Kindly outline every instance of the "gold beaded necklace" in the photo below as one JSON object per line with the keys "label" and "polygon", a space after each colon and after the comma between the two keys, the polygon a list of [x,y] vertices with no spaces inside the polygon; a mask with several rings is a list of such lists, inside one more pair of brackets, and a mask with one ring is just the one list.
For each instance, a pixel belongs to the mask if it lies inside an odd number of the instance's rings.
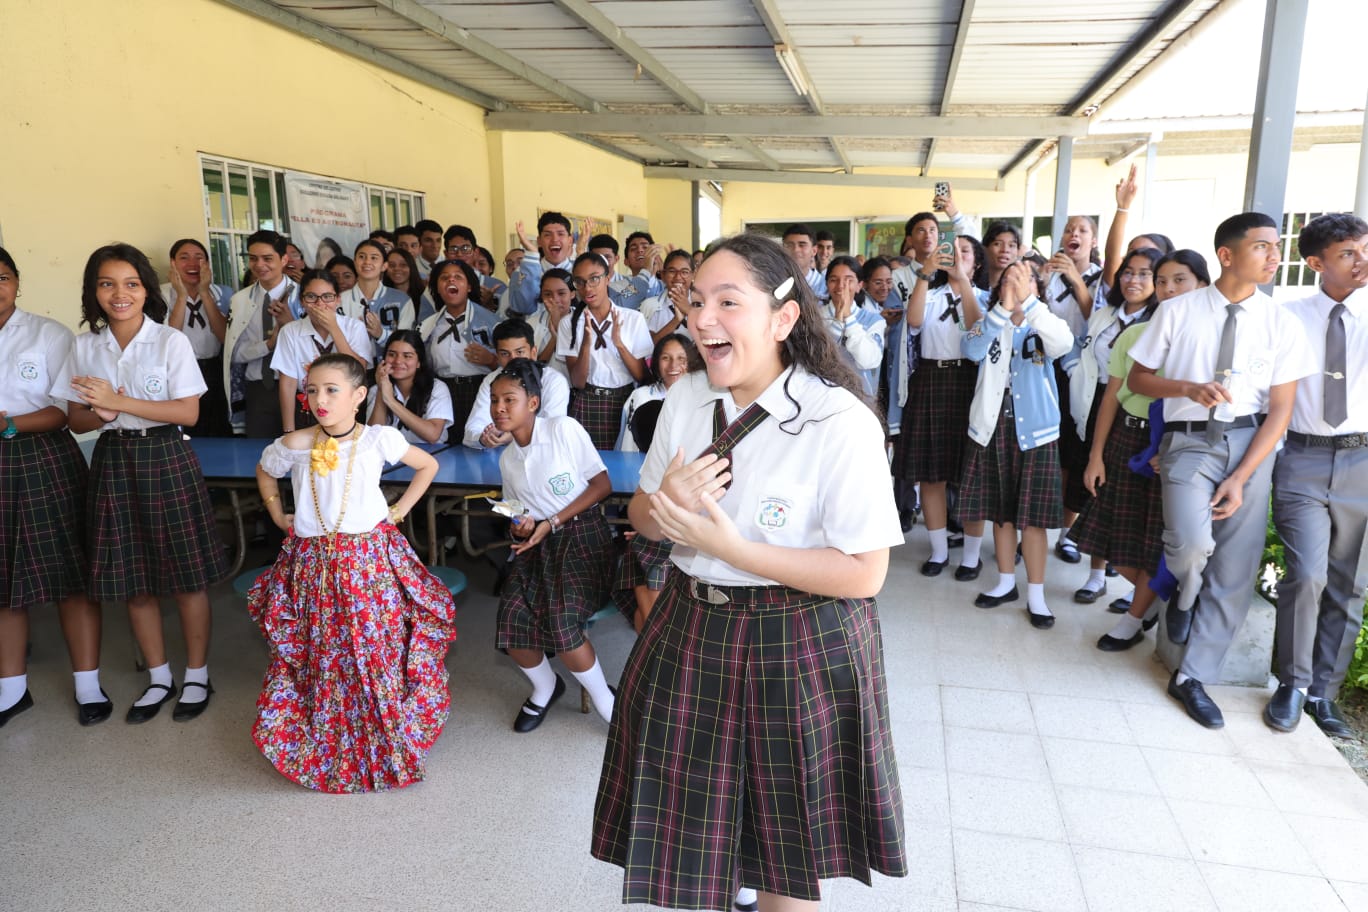
{"label": "gold beaded necklace", "polygon": [[349,432],[339,436],[345,438],[350,437],[352,445],[348,455],[341,506],[335,525],[330,530],[322,514],[316,480],[321,475],[326,477],[336,465],[337,438],[318,426],[312,451],[315,455],[327,453],[333,457],[330,466],[326,460],[311,459],[309,480],[315,514],[320,528],[325,535],[325,558],[323,576],[327,575],[327,567],[334,554],[336,536],[342,527],[348,505],[354,464],[360,433],[360,426],[357,422]]}

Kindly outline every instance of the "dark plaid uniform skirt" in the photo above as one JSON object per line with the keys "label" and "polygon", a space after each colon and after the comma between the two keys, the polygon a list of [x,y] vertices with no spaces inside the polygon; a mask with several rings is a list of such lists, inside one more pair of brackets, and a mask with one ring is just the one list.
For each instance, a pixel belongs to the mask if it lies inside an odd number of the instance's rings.
{"label": "dark plaid uniform skirt", "polygon": [[583,389],[573,390],[569,407],[569,415],[582,425],[588,433],[596,449],[611,451],[616,445],[620,430],[623,407],[635,388],[633,384],[615,388],[598,387],[587,384]]}
{"label": "dark plaid uniform skirt", "polygon": [[221,354],[210,358],[197,360],[199,368],[208,390],[201,396],[198,422],[186,431],[193,437],[225,437],[232,436],[232,428],[229,418],[227,396],[224,390],[223,359]]}
{"label": "dark plaid uniform skirt", "polygon": [[1086,468],[1089,452],[1082,439],[1078,436],[1075,423],[1069,411],[1070,395],[1070,380],[1067,373],[1059,361],[1054,361],[1054,368],[1061,413],[1060,434],[1057,447],[1060,467],[1064,472],[1080,475]]}
{"label": "dark plaid uniform skirt", "polygon": [[89,596],[102,601],[125,601],[139,595],[169,596],[203,590],[226,575],[228,567],[223,543],[218,533],[200,464],[177,427],[162,424],[141,437],[120,436],[115,430],[101,433],[92,458],[86,504]]}
{"label": "dark plaid uniform skirt", "polygon": [[549,534],[539,545],[515,557],[508,578],[503,587],[496,623],[496,648],[503,650],[512,648],[544,650],[559,653],[575,649],[585,642],[584,626],[588,619],[605,604],[611,591],[613,551],[609,526],[599,510],[591,508],[578,516],[558,533]]}
{"label": "dark plaid uniform skirt", "polygon": [[994,433],[986,448],[971,439],[966,446],[966,461],[959,491],[958,514],[962,523],[984,520],[996,523],[1011,523],[1018,527],[1057,528],[1062,522],[1058,448],[1055,441],[1023,452],[1019,447],[1009,389],[1004,399]]}
{"label": "dark plaid uniform skirt", "polygon": [[44,433],[23,434],[8,440],[0,439],[0,600],[0,610],[20,611],[85,592],[84,509],[88,472],[85,460],[69,431],[62,429]]}
{"label": "dark plaid uniform skirt", "polygon": [[670,559],[673,543],[667,540],[655,541],[638,534],[628,540],[618,563],[613,588],[613,599],[630,621],[636,612],[635,587],[641,585],[656,591],[662,590],[674,567]]}
{"label": "dark plaid uniform skirt", "polygon": [[[1081,511],[1092,498],[1083,483],[1083,477],[1090,455],[1095,436],[1095,429],[1098,413],[1105,396],[1107,385],[1103,383],[1098,385],[1094,395],[1085,426],[1085,436],[1081,444],[1082,457],[1077,470],[1071,472],[1066,481],[1064,489],[1064,505],[1066,510],[1077,513]],[[1070,430],[1074,430],[1074,423],[1071,415],[1066,414],[1061,416],[1061,442],[1066,424]],[[1089,352],[1084,351],[1084,356],[1092,356]],[[1121,415],[1118,411],[1117,420],[1121,420]],[[1061,404],[1068,401],[1061,398]]]}
{"label": "dark plaid uniform skirt", "polygon": [[[484,377],[483,374],[448,378],[441,378],[449,390],[452,402],[454,420],[448,429],[448,442],[459,446],[463,440],[465,424],[469,417]],[[482,416],[486,424],[490,421],[490,416]]]}
{"label": "dark plaid uniform skirt", "polygon": [[1103,457],[1106,479],[1097,496],[1088,502],[1070,534],[1082,552],[1106,559],[1117,566],[1137,568],[1153,576],[1157,571],[1159,558],[1163,552],[1162,532],[1164,527],[1160,481],[1131,471],[1127,460],[1148,448],[1151,434],[1148,427],[1127,427],[1125,413],[1119,411],[1104,448]]}
{"label": "dark plaid uniform skirt", "polygon": [[957,482],[962,471],[971,408],[978,372],[977,365],[967,359],[956,367],[938,367],[934,361],[923,360],[909,381],[908,400],[903,414],[900,477],[910,482]]}
{"label": "dark plaid uniform skirt", "polygon": [[819,879],[851,876],[869,884],[871,869],[892,877],[907,873],[901,795],[888,716],[880,627],[874,600],[831,599],[777,586],[721,589],[724,604],[711,604],[702,585],[676,571],[671,577],[626,664],[610,730],[596,802],[591,851],[596,858],[624,867],[623,901],[687,909],[728,909],[737,884],[808,901],[819,899]]}

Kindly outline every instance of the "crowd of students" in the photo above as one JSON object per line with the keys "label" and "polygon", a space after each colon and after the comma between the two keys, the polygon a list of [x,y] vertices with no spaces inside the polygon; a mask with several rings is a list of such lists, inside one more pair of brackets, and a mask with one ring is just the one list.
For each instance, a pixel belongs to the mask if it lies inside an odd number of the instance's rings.
{"label": "crowd of students", "polygon": [[[288,537],[248,601],[272,652],[253,737],[262,751],[291,780],[326,791],[361,791],[416,782],[448,711],[443,655],[455,635],[450,597],[395,528],[430,483],[435,464],[415,443],[498,448],[514,558],[500,597],[497,640],[532,685],[513,730],[532,732],[566,688],[547,656],[559,657],[612,726],[596,812],[594,853],[627,869],[626,899],[695,907],[782,897],[815,900],[817,878],[906,870],[873,595],[881,587],[889,553],[921,513],[931,546],[919,572],[937,577],[962,546],[956,581],[977,581],[989,522],[997,574],[965,601],[985,610],[1021,600],[1017,563],[1026,565],[1025,619],[1042,631],[1056,622],[1044,593],[1053,528],[1057,560],[1092,563],[1076,602],[1098,602],[1115,571],[1134,588],[1108,607],[1124,615],[1096,646],[1110,652],[1134,648],[1164,612],[1166,636],[1186,647],[1167,689],[1202,726],[1224,724],[1207,692],[1250,605],[1270,496],[1288,560],[1277,624],[1279,686],[1264,715],[1271,728],[1290,732],[1305,711],[1332,735],[1348,731],[1334,704],[1362,618],[1368,486],[1368,224],[1350,215],[1323,215],[1302,228],[1299,253],[1322,280],[1315,295],[1282,306],[1260,291],[1279,265],[1278,224],[1259,212],[1231,216],[1215,232],[1216,278],[1202,255],[1152,233],[1125,239],[1135,171],[1117,185],[1117,208],[1102,252],[1094,219],[1072,216],[1051,258],[1028,249],[1016,227],[996,222],[978,240],[947,187],[907,223],[900,257],[848,257],[804,224],[787,228],[781,246],[750,235],[722,240],[700,255],[666,247],[635,231],[621,248],[608,234],[577,244],[569,219],[549,211],[505,258],[506,284],[470,229],[427,221],[363,240],[349,256],[324,243],[313,266],[283,235],[261,230],[246,239],[248,273],[239,292],[214,282],[206,247],[191,238],[174,243],[165,285],[140,250],[118,243],[92,253],[82,281],[82,335],[18,308],[19,266],[0,250],[0,358],[13,382],[0,385],[0,592],[0,726],[34,704],[25,675],[28,609],[56,601],[71,657],[79,722],[95,725],[114,710],[99,682],[100,600],[124,601],[150,676],[126,721],[145,722],[179,694],[172,716],[190,721],[208,707],[209,587],[225,570],[202,475],[184,436],[243,434],[269,441],[257,469],[267,513]],[[605,680],[584,626],[614,590],[640,635],[618,691]],[[610,491],[599,449],[648,452],[624,545],[616,550],[600,505]],[[689,763],[720,769],[706,819],[681,819],[660,797],[690,790]],[[164,647],[158,598],[178,602],[188,663],[177,686]],[[402,460],[416,473],[394,506],[379,491],[380,466]],[[797,721],[843,759],[815,762],[784,733]],[[823,799],[782,790],[796,769],[817,778]],[[89,470],[69,432],[100,432]],[[718,707],[744,705],[746,722],[717,728]],[[741,744],[785,745],[779,756],[749,760]],[[820,810],[821,821],[794,835],[780,822]],[[292,476],[292,515],[274,479]],[[813,693],[794,704],[787,691],[796,678]]]}

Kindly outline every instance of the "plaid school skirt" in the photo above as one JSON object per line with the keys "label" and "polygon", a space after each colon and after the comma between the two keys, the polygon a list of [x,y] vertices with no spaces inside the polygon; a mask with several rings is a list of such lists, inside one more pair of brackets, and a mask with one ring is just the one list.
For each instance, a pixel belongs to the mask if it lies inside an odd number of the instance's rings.
{"label": "plaid school skirt", "polygon": [[[484,377],[483,375],[472,375],[447,378],[441,378],[450,392],[454,419],[448,430],[447,442],[457,446],[463,442],[464,426],[470,415]],[[489,414],[482,417],[486,425],[491,420]]]}
{"label": "plaid school skirt", "polygon": [[557,533],[549,534],[539,545],[514,557],[509,576],[503,587],[496,621],[496,648],[536,649],[559,653],[575,649],[585,642],[584,625],[609,599],[613,576],[613,552],[610,529],[600,510],[591,507]]}
{"label": "plaid school skirt", "polygon": [[86,562],[83,530],[88,471],[85,460],[69,431],[62,429],[43,433],[21,434],[9,440],[0,439],[0,599],[0,610],[22,611],[84,592]]}
{"label": "plaid school skirt", "polygon": [[569,407],[569,415],[581,424],[588,433],[595,448],[602,450],[612,450],[616,445],[621,428],[622,411],[627,400],[635,388],[634,384],[613,388],[599,387],[587,384],[583,389],[573,390]]}
{"label": "plaid school skirt", "polygon": [[125,601],[139,595],[167,596],[201,591],[224,577],[229,569],[224,545],[218,532],[199,461],[176,426],[162,425],[149,429],[147,436],[123,436],[113,429],[100,434],[92,457],[86,503],[88,594],[98,601]]}
{"label": "plaid school skirt", "polygon": [[965,359],[960,366],[940,368],[934,361],[923,360],[909,382],[909,393],[902,423],[900,477],[910,482],[957,482],[962,471],[971,408],[978,372],[977,365]]}
{"label": "plaid school skirt", "polygon": [[1062,522],[1060,467],[1056,441],[1023,452],[1018,445],[1009,389],[1003,402],[992,438],[986,448],[971,439],[966,446],[966,460],[960,485],[957,512],[962,524],[983,520],[995,523],[1010,523],[1017,527],[1058,528]]}
{"label": "plaid school skirt", "polygon": [[1106,478],[1097,495],[1086,504],[1071,532],[1071,537],[1083,553],[1106,559],[1116,566],[1137,568],[1152,576],[1157,572],[1159,559],[1163,552],[1162,534],[1164,527],[1160,480],[1135,473],[1128,466],[1128,459],[1149,447],[1150,432],[1148,427],[1127,427],[1125,412],[1119,412],[1104,447],[1103,456]]}
{"label": "plaid school skirt", "polygon": [[610,730],[596,801],[591,849],[596,858],[624,867],[623,901],[686,909],[728,909],[737,884],[788,897],[817,901],[820,879],[851,876],[869,884],[871,869],[892,877],[907,874],[901,795],[888,716],[880,625],[873,599],[831,599],[776,586],[711,589],[678,572],[672,574],[626,664]]}
{"label": "plaid school skirt", "polygon": [[635,587],[641,585],[658,592],[662,590],[674,566],[670,559],[673,543],[667,540],[655,541],[638,534],[627,540],[618,563],[613,586],[613,599],[630,621],[634,617],[636,609]]}
{"label": "plaid school skirt", "polygon": [[426,753],[442,731],[450,706],[444,657],[455,636],[454,604],[449,590],[425,569],[400,531],[385,521],[368,533],[328,538],[288,536],[271,570],[259,578],[248,594],[248,610],[267,640],[270,658],[251,735],[259,750],[285,777],[303,786],[332,794],[401,788],[424,778]]}

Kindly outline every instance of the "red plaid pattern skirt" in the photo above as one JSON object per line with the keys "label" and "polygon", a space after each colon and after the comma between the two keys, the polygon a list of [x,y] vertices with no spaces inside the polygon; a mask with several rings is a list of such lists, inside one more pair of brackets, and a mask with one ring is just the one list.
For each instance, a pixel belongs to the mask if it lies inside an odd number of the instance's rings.
{"label": "red plaid pattern skirt", "polygon": [[934,362],[922,361],[909,381],[908,399],[902,419],[900,477],[910,482],[957,482],[962,471],[969,424],[969,416],[978,372],[977,365],[967,360],[958,367],[937,367]]}
{"label": "red plaid pattern skirt", "polygon": [[635,587],[641,585],[656,591],[662,590],[674,566],[670,559],[673,543],[667,540],[655,541],[640,535],[635,535],[627,541],[617,566],[613,588],[613,599],[630,621],[636,612]]}
{"label": "red plaid pattern skirt", "polygon": [[957,513],[962,524],[982,520],[996,523],[1010,523],[1017,527],[1058,528],[1062,522],[1061,486],[1058,450],[1055,441],[1023,452],[1018,445],[1010,398],[1004,398],[996,427],[987,447],[981,446],[971,439],[966,448],[967,456],[960,486]]}
{"label": "red plaid pattern skirt", "polygon": [[609,734],[596,802],[591,850],[595,857],[625,868],[623,901],[687,909],[728,909],[737,884],[804,900],[819,899],[819,879],[851,876],[869,884],[871,870],[902,877],[907,871],[901,795],[889,722],[880,628],[875,601],[826,598],[779,587],[719,589],[722,605],[694,595],[694,580],[673,572],[626,665]]}
{"label": "red plaid pattern skirt", "polygon": [[589,618],[608,601],[612,584],[613,551],[609,526],[597,507],[580,514],[559,533],[549,534],[539,545],[515,557],[509,576],[503,587],[496,623],[496,648],[503,650],[514,648],[544,650],[557,653],[573,650],[585,642],[584,627]]}
{"label": "red plaid pattern skirt", "polygon": [[1117,415],[1103,451],[1106,480],[1095,497],[1086,504],[1070,534],[1080,551],[1096,557],[1103,557],[1116,566],[1140,569],[1152,576],[1157,572],[1159,559],[1163,552],[1162,536],[1164,527],[1160,479],[1141,475],[1130,470],[1127,460],[1149,447],[1150,429],[1126,427],[1123,411]]}
{"label": "red plaid pattern skirt", "polygon": [[569,415],[581,424],[588,433],[596,449],[611,450],[615,448],[621,428],[622,411],[635,386],[629,384],[618,388],[595,387],[587,384],[584,389],[573,390],[569,407]]}
{"label": "red plaid pattern skirt", "polygon": [[0,600],[0,610],[22,611],[40,605],[84,593],[86,560],[83,540],[84,514],[88,471],[85,460],[70,433],[64,429],[43,433],[23,434],[8,440],[0,439]]}

